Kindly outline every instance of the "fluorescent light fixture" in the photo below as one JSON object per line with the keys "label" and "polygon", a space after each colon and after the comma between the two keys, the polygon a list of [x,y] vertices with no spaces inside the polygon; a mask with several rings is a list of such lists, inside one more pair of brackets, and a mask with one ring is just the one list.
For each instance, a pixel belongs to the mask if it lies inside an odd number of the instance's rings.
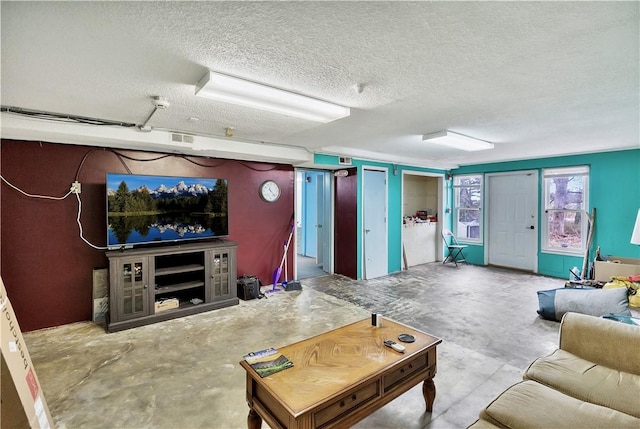
{"label": "fluorescent light fixture", "polygon": [[639,208],[634,228],[630,242],[632,244],[640,245],[640,210]]}
{"label": "fluorescent light fixture", "polygon": [[456,149],[468,151],[476,151],[489,149],[493,149],[494,145],[492,143],[476,139],[456,133],[446,130],[424,135],[423,136],[422,140],[453,148]]}
{"label": "fluorescent light fixture", "polygon": [[208,71],[197,84],[195,92],[196,96],[258,109],[323,123],[327,123],[350,115],[350,108],[341,106],[295,93],[238,78],[212,71]]}

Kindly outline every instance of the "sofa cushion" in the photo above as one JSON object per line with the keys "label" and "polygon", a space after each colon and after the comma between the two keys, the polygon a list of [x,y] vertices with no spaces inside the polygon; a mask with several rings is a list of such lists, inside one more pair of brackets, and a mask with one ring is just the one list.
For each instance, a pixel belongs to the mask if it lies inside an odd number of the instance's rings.
{"label": "sofa cushion", "polygon": [[566,313],[563,319],[560,328],[559,348],[587,360],[609,368],[614,368],[629,373],[640,375],[640,359],[638,359],[638,350],[640,350],[640,327],[621,323],[602,318],[575,313]]}
{"label": "sofa cushion", "polygon": [[640,418],[640,376],[608,368],[591,362],[559,349],[549,356],[540,358],[534,361],[523,375],[526,380],[533,380],[581,400],[614,409]]}
{"label": "sofa cushion", "polygon": [[638,429],[640,425],[640,419],[612,409],[579,400],[531,380],[527,380],[510,387],[484,409],[480,414],[480,418],[498,426],[525,429],[544,428],[565,429],[586,428],[614,428],[618,429],[629,428]]}
{"label": "sofa cushion", "polygon": [[631,315],[628,306],[628,297],[626,289],[622,288],[608,289],[564,288],[559,288],[550,290],[538,291],[539,308],[538,313],[544,319],[560,321],[565,313],[572,312],[595,316],[602,316],[609,313],[625,315]]}

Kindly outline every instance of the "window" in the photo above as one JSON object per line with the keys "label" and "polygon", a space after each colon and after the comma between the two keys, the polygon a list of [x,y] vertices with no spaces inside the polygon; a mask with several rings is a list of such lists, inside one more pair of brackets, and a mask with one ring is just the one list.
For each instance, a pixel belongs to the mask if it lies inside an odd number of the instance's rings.
{"label": "window", "polygon": [[547,169],[543,170],[544,184],[544,213],[542,217],[542,249],[548,252],[574,254],[583,254],[586,244],[588,217],[588,184],[589,168],[587,166]]}
{"label": "window", "polygon": [[455,237],[461,241],[482,243],[482,229],[483,221],[481,212],[482,202],[482,175],[466,175],[464,176],[455,176],[453,185],[454,195],[454,220],[453,224]]}

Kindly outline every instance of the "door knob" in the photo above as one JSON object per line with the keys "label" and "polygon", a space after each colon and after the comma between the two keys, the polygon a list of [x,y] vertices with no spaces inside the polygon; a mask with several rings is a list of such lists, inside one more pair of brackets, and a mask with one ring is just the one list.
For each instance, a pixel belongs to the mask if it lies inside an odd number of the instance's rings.
{"label": "door knob", "polygon": [[536,228],[532,225],[528,227],[527,228],[532,230]]}
{"label": "door knob", "polygon": [[370,229],[365,229],[365,233],[369,233],[370,231]]}

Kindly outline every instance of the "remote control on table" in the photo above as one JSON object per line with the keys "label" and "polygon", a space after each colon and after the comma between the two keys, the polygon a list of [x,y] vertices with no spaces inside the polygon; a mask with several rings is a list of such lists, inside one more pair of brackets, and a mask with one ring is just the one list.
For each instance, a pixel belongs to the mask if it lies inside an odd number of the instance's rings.
{"label": "remote control on table", "polygon": [[405,347],[391,340],[384,340],[384,345],[389,347],[393,349],[398,352],[403,353],[405,352]]}

